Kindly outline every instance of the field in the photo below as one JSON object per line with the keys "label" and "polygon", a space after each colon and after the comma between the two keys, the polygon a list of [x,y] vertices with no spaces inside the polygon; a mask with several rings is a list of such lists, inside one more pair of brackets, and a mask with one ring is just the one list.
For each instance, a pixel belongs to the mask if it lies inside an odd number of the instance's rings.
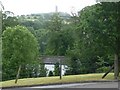
{"label": "field", "polygon": [[2,86],[3,87],[7,87],[22,86],[27,86],[40,85],[51,84],[55,84],[70,83],[79,82],[90,81],[94,81],[103,80],[101,81],[106,80],[113,80],[114,79],[113,74],[113,73],[108,74],[105,79],[103,79],[101,78],[103,74],[104,73],[98,73],[94,74],[89,74],[75,75],[63,76],[61,81],[59,78],[59,76],[47,77],[33,78],[29,78],[19,79],[17,84],[15,84],[15,80],[12,80],[1,82],[0,83]]}

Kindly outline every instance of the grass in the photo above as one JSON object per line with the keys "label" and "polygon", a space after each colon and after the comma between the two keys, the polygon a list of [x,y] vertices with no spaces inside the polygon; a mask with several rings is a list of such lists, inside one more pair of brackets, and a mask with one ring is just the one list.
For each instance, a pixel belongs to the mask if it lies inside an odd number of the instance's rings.
{"label": "grass", "polygon": [[108,74],[105,79],[101,79],[101,78],[104,73],[98,73],[94,74],[89,74],[75,75],[63,76],[61,81],[58,76],[52,77],[48,77],[34,78],[29,78],[19,79],[17,84],[15,84],[15,80],[12,80],[0,82],[1,85],[2,83],[2,87],[6,87],[19,86],[25,86],[38,85],[51,84],[68,83],[77,82],[88,81],[95,80],[93,81],[102,80],[113,80],[114,79],[113,74],[113,73]]}

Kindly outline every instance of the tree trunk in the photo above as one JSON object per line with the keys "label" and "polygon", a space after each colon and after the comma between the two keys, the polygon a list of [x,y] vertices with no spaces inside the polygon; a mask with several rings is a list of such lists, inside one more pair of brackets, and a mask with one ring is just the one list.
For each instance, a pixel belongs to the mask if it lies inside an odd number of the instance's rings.
{"label": "tree trunk", "polygon": [[[118,78],[120,74],[120,56],[119,54],[118,61]],[[119,79],[120,81],[120,78]]]}
{"label": "tree trunk", "polygon": [[119,69],[118,71],[119,67],[118,69],[119,65],[118,67],[119,60],[118,59],[118,54],[115,54],[114,67],[114,79],[118,79],[119,73]]}
{"label": "tree trunk", "polygon": [[21,65],[19,65],[19,67],[16,77],[15,83],[17,83],[17,81],[18,81],[21,68]]}

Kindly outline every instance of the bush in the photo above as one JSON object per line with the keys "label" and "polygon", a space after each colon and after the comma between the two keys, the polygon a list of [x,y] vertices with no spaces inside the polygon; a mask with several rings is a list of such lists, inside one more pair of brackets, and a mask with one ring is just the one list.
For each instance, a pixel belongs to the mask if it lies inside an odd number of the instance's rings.
{"label": "bush", "polygon": [[48,77],[49,76],[54,76],[52,71],[49,71]]}
{"label": "bush", "polygon": [[109,69],[109,67],[104,66],[99,68],[95,71],[98,73],[104,73],[108,71]]}

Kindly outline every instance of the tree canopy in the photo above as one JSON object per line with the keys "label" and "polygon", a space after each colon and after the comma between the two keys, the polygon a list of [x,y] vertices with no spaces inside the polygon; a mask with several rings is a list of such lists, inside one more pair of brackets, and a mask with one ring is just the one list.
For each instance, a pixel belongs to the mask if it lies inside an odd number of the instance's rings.
{"label": "tree canopy", "polygon": [[[109,3],[105,2],[103,3],[99,3],[95,5],[86,7],[79,13],[79,18],[80,20],[78,30],[79,30],[80,42],[84,47],[88,48],[90,52],[93,51],[96,53],[101,51],[107,53],[105,54],[113,55],[117,55],[116,59],[114,60],[117,61],[113,64],[115,64],[114,68],[117,68],[118,66],[118,58],[120,54],[120,47],[119,49],[120,41],[120,31],[118,26],[120,23],[119,24],[119,19],[120,13],[118,7],[119,9],[120,3],[118,2],[114,2]],[[117,72],[118,74],[118,69],[115,69],[115,78],[117,77],[116,74]],[[92,49],[89,49],[90,48]]]}
{"label": "tree canopy", "polygon": [[[3,76],[4,74],[9,72],[9,69],[8,72],[5,71],[7,67],[8,65],[8,67],[11,66],[15,68],[17,68],[20,66],[18,65],[23,65],[31,63],[36,60],[38,59],[38,44],[36,39],[32,33],[28,31],[28,29],[24,27],[20,26],[16,26],[12,28],[10,27],[9,27],[3,32],[2,41],[3,43],[2,44],[3,48],[2,46],[3,54]],[[5,77],[4,75],[3,77]]]}

